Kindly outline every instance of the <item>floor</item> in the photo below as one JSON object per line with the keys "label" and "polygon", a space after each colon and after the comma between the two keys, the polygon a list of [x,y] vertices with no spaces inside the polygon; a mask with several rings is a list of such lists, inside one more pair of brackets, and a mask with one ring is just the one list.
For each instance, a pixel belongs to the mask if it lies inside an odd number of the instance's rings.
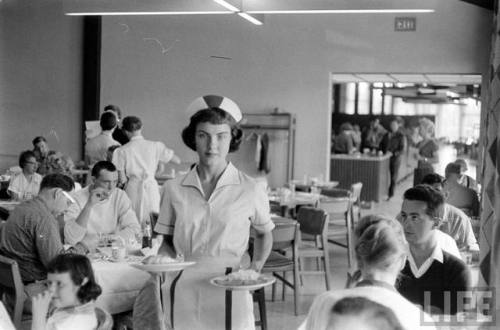
{"label": "floor", "polygon": [[[310,276],[305,278],[303,290],[300,306],[301,313],[298,317],[294,315],[293,293],[290,288],[286,292],[285,301],[278,300],[274,302],[270,300],[271,294],[270,290],[266,290],[266,302],[268,321],[268,326],[269,330],[295,329],[303,322],[312,303],[315,297],[319,294],[326,291],[324,278],[319,276]],[[370,209],[361,209],[362,215],[373,214],[385,215],[390,217],[394,217],[399,213],[402,202],[402,193],[413,185],[413,176],[409,176],[397,185],[395,196],[388,201],[382,201],[378,203],[372,203]],[[329,250],[331,265],[332,282],[333,289],[343,289],[347,278],[347,271],[348,267],[346,250],[337,246],[331,245]],[[436,166],[437,173],[444,175],[444,169],[446,165],[456,159],[456,150],[451,146],[441,146],[439,153],[439,158],[440,162]],[[474,162],[469,161],[469,171],[466,173],[474,178],[476,177],[476,167]],[[256,314],[256,318],[260,317]]]}

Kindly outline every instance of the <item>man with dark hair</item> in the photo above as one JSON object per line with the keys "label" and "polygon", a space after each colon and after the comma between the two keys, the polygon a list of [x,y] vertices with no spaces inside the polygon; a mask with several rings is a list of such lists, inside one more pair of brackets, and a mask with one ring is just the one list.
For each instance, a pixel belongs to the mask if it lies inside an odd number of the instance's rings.
{"label": "man with dark hair", "polygon": [[116,188],[118,178],[118,174],[115,165],[108,161],[101,161],[96,163],[92,169],[92,178],[93,182],[88,186],[74,193],[73,196],[76,201],[68,210],[65,215],[66,224],[64,230],[66,242],[72,244],[86,237],[95,238],[100,234],[115,234],[127,240],[135,238],[135,234],[139,233],[141,229],[136,216],[132,208],[130,200],[124,191]]}
{"label": "man with dark hair", "polygon": [[460,165],[456,163],[449,163],[445,169],[445,176],[446,180],[444,189],[447,195],[447,202],[463,211],[468,215],[474,217],[479,216],[480,205],[477,193],[472,189],[466,187],[460,184],[459,181],[461,177]]}
{"label": "man with dark hair", "polygon": [[[116,127],[112,135],[113,139],[117,141],[122,145],[125,145],[130,140],[129,138],[120,127]],[[121,109],[116,105],[110,104],[104,107],[104,113],[110,111],[108,112],[114,113],[116,117],[117,123],[119,123],[122,117]]]}
{"label": "man with dark hair", "polygon": [[421,305],[426,312],[437,312],[447,314],[455,314],[459,311],[457,292],[468,290],[469,284],[469,270],[460,258],[459,252],[453,239],[446,234],[436,229],[440,224],[443,211],[444,197],[440,191],[428,185],[418,185],[405,191],[399,220],[403,226],[406,238],[409,244],[409,250],[408,259],[402,272],[398,290],[402,295],[413,303]]}
{"label": "man with dark hair", "polygon": [[33,139],[32,143],[34,148],[33,151],[35,155],[36,160],[39,165],[37,169],[37,173],[41,175],[46,175],[49,170],[49,162],[48,155],[50,150],[46,139],[42,136],[38,136]]}
{"label": "man with dark hair", "polygon": [[[443,220],[439,228],[440,230],[449,235],[454,239],[459,249],[463,250],[467,249],[473,251],[479,251],[479,246],[475,237],[470,219],[464,212],[450,204],[444,202]],[[444,189],[444,178],[434,172],[425,176],[422,181],[422,184],[427,184],[442,192]]]}
{"label": "man with dark hair", "polygon": [[[73,201],[69,193],[74,187],[73,179],[61,174],[49,174],[43,178],[38,196],[31,200],[18,205],[12,212],[4,225],[0,234],[0,254],[13,259],[18,263],[22,281],[23,281],[26,294],[30,297],[46,289],[43,281],[47,276],[47,266],[54,257],[65,252],[60,234],[59,226],[56,218],[64,212]],[[68,251],[76,253],[85,253],[96,245],[93,241],[78,241]]]}
{"label": "man with dark hair", "polygon": [[101,133],[97,136],[88,140],[85,146],[85,156],[86,162],[91,168],[96,162],[106,160],[107,156],[107,152],[110,147],[115,145],[120,146],[119,142],[113,139],[112,135],[113,131],[117,126],[117,119],[115,114],[110,111],[102,113],[100,120]]}

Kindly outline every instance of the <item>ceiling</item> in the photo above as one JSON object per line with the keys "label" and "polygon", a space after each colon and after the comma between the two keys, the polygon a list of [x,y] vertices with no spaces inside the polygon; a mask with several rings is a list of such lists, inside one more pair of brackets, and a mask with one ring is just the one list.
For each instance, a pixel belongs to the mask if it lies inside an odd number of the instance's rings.
{"label": "ceiling", "polygon": [[345,73],[341,74],[331,74],[332,83],[347,83],[358,82],[371,83],[383,89],[383,94],[401,98],[405,102],[409,103],[454,104],[463,104],[464,99],[471,99],[480,100],[481,85],[481,75],[476,74],[405,74],[393,73],[389,74],[375,73]]}
{"label": "ceiling", "polygon": [[[279,14],[286,10],[311,11],[340,10],[377,10],[381,9],[402,10],[412,10],[427,9],[432,11],[432,8],[423,8],[419,1],[411,0],[296,0],[224,0],[242,11],[253,14],[266,13],[270,13]],[[63,3],[65,13],[83,12],[87,13],[98,12],[102,13],[111,12],[161,12],[165,14],[169,12],[182,13],[186,14],[193,11],[217,14],[230,14],[234,13],[212,0],[143,0],[139,1],[135,0],[64,0]]]}

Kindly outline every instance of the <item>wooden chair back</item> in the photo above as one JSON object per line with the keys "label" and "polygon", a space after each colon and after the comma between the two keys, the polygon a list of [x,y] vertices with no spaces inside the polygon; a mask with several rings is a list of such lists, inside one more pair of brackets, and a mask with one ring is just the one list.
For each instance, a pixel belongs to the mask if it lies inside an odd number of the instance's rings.
{"label": "wooden chair back", "polygon": [[294,243],[298,242],[298,227],[299,227],[298,223],[294,221],[289,223],[282,223],[276,226],[272,232],[273,240],[273,245],[272,250],[284,250],[290,248],[295,248],[296,244]]}
{"label": "wooden chair back", "polygon": [[310,207],[303,207],[300,208],[297,216],[297,220],[300,225],[300,229],[301,233],[303,233],[315,236],[319,236],[324,234],[327,222],[328,215],[324,210],[316,208]]}
{"label": "wooden chair back", "polygon": [[22,282],[17,262],[10,258],[4,256],[0,256],[0,296],[5,304],[5,295],[8,294],[14,297],[14,308],[11,314],[11,317],[17,329],[21,329],[21,323],[25,299],[24,292],[24,286]]}

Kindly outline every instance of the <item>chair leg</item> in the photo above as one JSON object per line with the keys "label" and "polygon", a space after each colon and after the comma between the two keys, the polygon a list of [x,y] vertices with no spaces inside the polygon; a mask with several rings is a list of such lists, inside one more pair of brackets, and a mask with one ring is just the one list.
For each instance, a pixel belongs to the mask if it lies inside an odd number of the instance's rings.
{"label": "chair leg", "polygon": [[262,330],[267,330],[267,317],[265,301],[265,294],[264,287],[260,289],[255,291],[255,294],[257,297],[258,304],[260,317],[260,326]]}
{"label": "chair leg", "polygon": [[299,276],[298,265],[294,266],[293,275],[294,297],[294,301],[295,315],[297,316],[299,315],[300,297],[300,293],[301,287],[297,284],[299,284]]}
{"label": "chair leg", "polygon": [[[286,286],[284,282],[282,284],[282,299],[284,302],[285,298],[285,294]],[[283,278],[286,279],[286,272],[283,272]]]}
{"label": "chair leg", "polygon": [[323,258],[325,271],[325,279],[326,289],[329,290],[330,290],[331,287],[330,282],[331,275],[330,277],[330,263],[329,256],[328,245],[326,241],[327,240],[325,236],[324,240],[323,249],[324,254]]}
{"label": "chair leg", "polygon": [[[303,280],[302,270],[303,270],[302,268],[303,266],[301,262],[301,258],[298,258],[298,266],[299,278],[300,286],[303,286],[304,285]],[[303,257],[302,260],[304,259]]]}

